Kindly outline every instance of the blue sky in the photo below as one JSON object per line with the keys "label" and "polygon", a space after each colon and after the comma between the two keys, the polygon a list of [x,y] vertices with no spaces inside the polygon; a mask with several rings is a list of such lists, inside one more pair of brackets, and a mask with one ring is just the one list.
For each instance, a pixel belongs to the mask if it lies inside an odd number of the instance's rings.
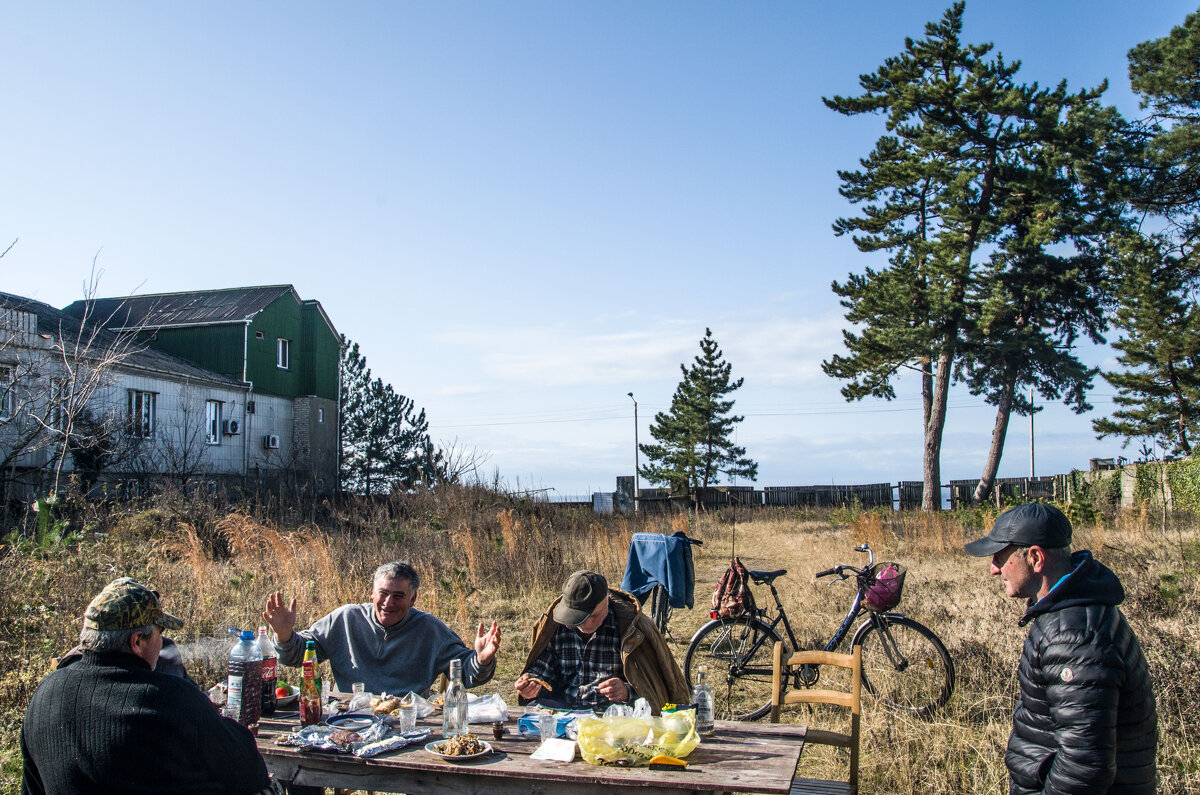
{"label": "blue sky", "polygon": [[[740,442],[760,464],[759,485],[879,482],[921,478],[920,404],[916,382],[900,382],[897,400],[847,404],[818,364],[841,349],[842,313],[829,283],[872,263],[829,226],[851,210],[837,194],[837,168],[852,168],[882,132],[880,119],[838,117],[819,98],[856,92],[858,75],[873,70],[943,12],[947,3],[878,1],[838,4],[709,1],[545,2],[8,3],[1,13],[0,76],[5,122],[0,128],[0,243],[19,242],[0,263],[0,288],[62,306],[78,298],[94,256],[103,272],[99,293],[109,296],[287,282],[323,304],[340,331],[359,342],[372,370],[427,409],[434,438],[479,450],[507,484],[565,495],[612,489],[614,477],[633,470],[632,390],[638,401],[642,442],[709,326],[746,386],[736,394]],[[1136,117],[1126,78],[1126,51],[1137,43],[1164,35],[1196,6],[1173,0],[1148,2],[968,2],[965,37],[1023,61],[1022,78],[1083,88],[1110,79],[1107,101]],[[1119,441],[1093,439],[1089,417],[1051,406],[1036,421],[1037,473],[1048,475],[1122,453]],[[943,478],[976,478],[983,463],[995,413],[963,391],[952,396],[943,455]],[[1001,476],[1029,472],[1028,421],[1020,417],[1010,430]],[[1098,414],[1110,411],[1112,389],[1098,381],[1093,398]],[[1099,348],[1086,353],[1098,365],[1110,355]]]}

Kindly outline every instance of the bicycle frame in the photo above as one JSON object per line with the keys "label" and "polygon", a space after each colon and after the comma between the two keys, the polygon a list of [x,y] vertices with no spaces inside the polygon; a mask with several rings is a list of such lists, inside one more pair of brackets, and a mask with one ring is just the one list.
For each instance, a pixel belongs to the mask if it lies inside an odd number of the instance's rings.
{"label": "bicycle frame", "polygon": [[[886,653],[893,665],[902,666],[903,662],[896,659],[893,653],[895,645],[892,641],[886,618],[901,617],[905,614],[889,612],[882,614],[866,611],[863,607],[864,589],[860,584],[851,605],[841,623],[831,638],[821,650],[834,651],[843,643],[855,622],[864,612],[868,612],[868,620],[860,625],[853,635],[856,641],[872,623],[889,640],[884,646]],[[773,582],[768,585],[777,610],[773,617],[769,616],[767,608],[760,609],[755,616],[764,622],[770,630],[776,630],[782,624],[793,649],[799,649],[799,644],[781,599]],[[730,671],[730,675],[770,675],[773,671],[769,668],[739,667]],[[745,650],[745,657],[752,659],[757,651],[768,641],[769,635],[764,633]],[[805,666],[795,673],[796,687],[800,686],[805,677],[812,678],[812,671],[816,666]]]}

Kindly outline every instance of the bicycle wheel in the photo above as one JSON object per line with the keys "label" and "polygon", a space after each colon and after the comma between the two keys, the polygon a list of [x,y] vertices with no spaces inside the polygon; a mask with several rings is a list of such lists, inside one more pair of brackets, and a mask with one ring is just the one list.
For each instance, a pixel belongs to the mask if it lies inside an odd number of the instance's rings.
{"label": "bicycle wheel", "polygon": [[[699,665],[708,665],[708,681],[714,692],[714,712],[717,719],[746,721],[759,719],[767,714],[770,708],[772,683],[772,659],[774,644],[781,639],[775,630],[758,619],[743,616],[731,619],[717,619],[702,627],[691,640],[685,656],[684,669],[689,689],[697,681],[696,670]],[[785,648],[785,658],[790,652]]]}
{"label": "bicycle wheel", "polygon": [[[874,617],[879,620],[868,623],[856,634],[854,642],[862,644],[862,683],[864,688],[889,706],[925,716],[945,704],[950,698],[954,683],[954,667],[946,648],[931,630],[907,617],[885,614]],[[880,623],[886,627],[886,633],[881,631]]]}
{"label": "bicycle wheel", "polygon": [[652,590],[650,596],[650,617],[664,637],[667,635],[671,611],[668,595],[664,586],[656,585]]}

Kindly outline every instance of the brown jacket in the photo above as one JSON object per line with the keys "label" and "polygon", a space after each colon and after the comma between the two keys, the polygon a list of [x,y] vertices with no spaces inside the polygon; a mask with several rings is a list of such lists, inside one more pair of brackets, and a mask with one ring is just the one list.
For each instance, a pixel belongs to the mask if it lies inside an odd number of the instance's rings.
{"label": "brown jacket", "polygon": [[[629,593],[609,588],[610,608],[616,616],[621,640],[621,656],[625,681],[632,686],[638,696],[645,698],[657,715],[665,703],[684,704],[690,703],[691,697],[682,671],[672,655],[663,637],[649,617],[639,611],[636,601]],[[523,670],[528,670],[548,644],[561,625],[552,618],[552,611],[559,600],[555,600],[534,627],[531,638],[531,648]]]}

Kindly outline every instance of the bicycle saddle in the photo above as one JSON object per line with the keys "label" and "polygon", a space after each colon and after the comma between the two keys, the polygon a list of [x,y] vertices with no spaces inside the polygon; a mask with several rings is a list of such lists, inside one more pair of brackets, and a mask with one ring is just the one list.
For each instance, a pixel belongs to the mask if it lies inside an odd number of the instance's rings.
{"label": "bicycle saddle", "polygon": [[769,571],[757,571],[751,570],[747,572],[756,584],[766,584],[771,582],[775,579],[788,573],[786,569]]}

